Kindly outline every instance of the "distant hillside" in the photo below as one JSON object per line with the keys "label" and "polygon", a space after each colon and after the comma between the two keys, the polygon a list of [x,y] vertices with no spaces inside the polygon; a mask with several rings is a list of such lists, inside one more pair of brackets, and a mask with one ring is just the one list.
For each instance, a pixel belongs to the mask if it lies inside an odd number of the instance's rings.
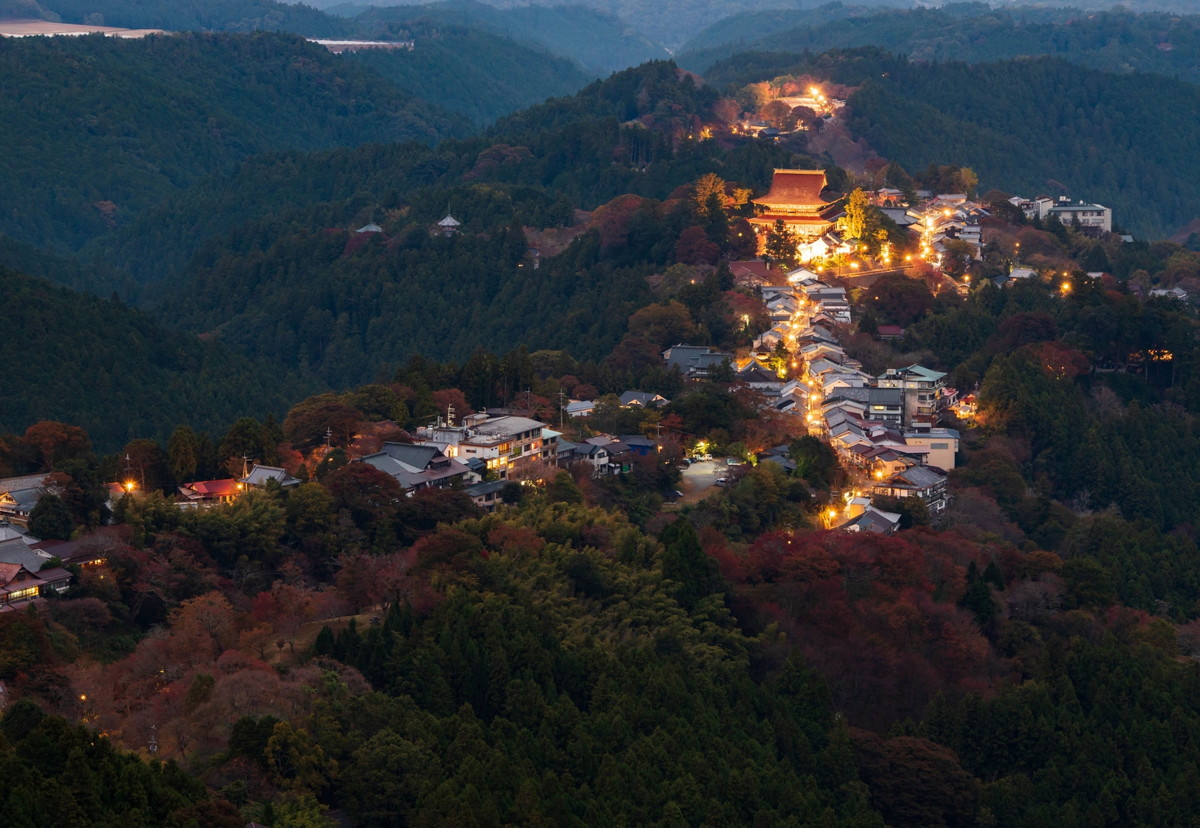
{"label": "distant hillside", "polygon": [[601,76],[655,59],[668,57],[667,51],[610,14],[580,5],[497,7],[472,0],[454,0],[447,2],[406,6],[387,6],[361,11],[365,6],[341,7],[341,13],[361,12],[353,21],[364,36],[397,35],[412,29],[419,31],[429,25],[479,28],[525,43],[537,45],[547,52],[573,60],[593,76]]}
{"label": "distant hillside", "polygon": [[[391,85],[370,70],[291,35],[261,33],[243,36],[184,34],[129,41],[109,38],[46,38],[0,39],[0,122],[8,126],[0,140],[4,186],[0,191],[0,232],[37,245],[69,250],[129,219],[141,209],[213,172],[226,170],[253,154],[282,149],[311,149],[376,141],[433,141],[457,128],[443,115]],[[47,170],[53,170],[55,186],[46,186]]]}
{"label": "distant hillside", "polygon": [[1065,191],[1073,197],[1098,201],[1113,208],[1115,221],[1140,236],[1157,240],[1200,215],[1200,194],[1187,185],[1200,171],[1194,148],[1200,145],[1200,87],[1167,78],[1142,75],[1115,75],[1081,68],[1051,57],[973,65],[961,63],[919,64],[870,50],[823,55],[792,67],[860,87],[849,101],[849,125],[855,137],[865,138],[879,153],[913,171],[934,164],[956,163],[976,170],[983,190],[995,187],[1030,195]]}
{"label": "distant hillside", "polygon": [[37,19],[54,20],[57,15],[49,11],[35,0],[0,0],[0,19]]}
{"label": "distant hillside", "polygon": [[685,120],[702,114],[720,97],[700,79],[681,72],[673,62],[656,61],[593,83],[572,97],[546,102],[502,120],[490,132],[497,135],[521,134],[562,127],[579,120],[609,118],[624,122],[646,117]]}
{"label": "distant hillside", "polygon": [[72,289],[106,297],[115,292],[122,297],[127,297],[133,291],[127,275],[101,260],[84,261],[56,255],[44,250],[0,234],[0,267],[47,280]]}
{"label": "distant hillside", "polygon": [[[654,3],[643,0],[565,0],[483,0],[490,5],[515,11],[530,6],[529,17],[535,21],[549,10],[556,10],[565,5],[581,6],[615,16],[626,23],[632,31],[656,43],[675,49],[704,28],[738,12],[786,7],[795,8],[815,7],[823,4],[826,0],[689,0],[658,0]],[[909,0],[881,0],[870,5],[893,6],[910,6]],[[318,0],[317,6],[343,6],[343,0]],[[376,5],[387,5],[386,0],[376,0]]]}
{"label": "distant hillside", "polygon": [[471,28],[512,39],[574,61],[593,77],[668,56],[665,49],[600,7],[565,5],[501,8],[472,0],[455,0],[429,4],[385,5],[374,3],[342,3],[323,11],[312,7],[331,4],[295,4],[265,0],[48,0],[39,5],[35,0],[0,0],[0,17],[61,17],[64,22],[101,24],[134,28],[159,28],[171,31],[214,31],[223,32],[282,31],[323,38],[406,39],[405,29],[430,25]]}
{"label": "distant hillside", "polygon": [[811,11],[783,10],[739,14],[710,27],[682,47],[678,62],[720,84],[739,66],[738,53],[749,51],[798,54],[861,46],[876,46],[922,61],[988,61],[1025,56],[1050,55],[1093,68],[1113,72],[1150,72],[1200,82],[1200,16],[1110,11],[1081,14],[1075,9],[1018,7],[994,9],[982,4],[959,4],[945,7],[902,10],[867,8],[833,3]]}
{"label": "distant hillside", "polygon": [[8,331],[0,342],[0,360],[5,366],[4,403],[0,408],[0,431],[20,432],[39,419],[55,419],[84,427],[99,451],[112,452],[136,436],[164,439],[180,422],[211,431],[222,431],[239,416],[274,412],[278,417],[313,385],[289,379],[223,347],[170,332],[141,313],[109,300],[80,294],[0,266],[4,289],[0,296],[0,308]]}
{"label": "distant hillside", "polygon": [[501,116],[552,97],[572,94],[588,82],[589,78],[573,62],[519,44],[507,38],[481,30],[450,26],[435,31],[420,25],[416,48],[411,51],[370,49],[346,54],[348,59],[368,66],[403,89],[448,111],[465,115],[473,125],[482,126]]}
{"label": "distant hillside", "polygon": [[[778,151],[769,145],[752,144],[727,159],[714,142],[690,143],[683,148],[686,164],[676,163],[671,137],[693,131],[717,97],[711,89],[696,85],[669,62],[656,62],[595,82],[574,96],[558,99],[501,119],[482,136],[463,141],[446,141],[432,148],[415,145],[376,145],[310,154],[286,153],[247,160],[234,175],[211,176],[86,247],[85,253],[129,272],[145,288],[176,281],[195,253],[214,244],[219,250],[230,231],[259,219],[286,216],[304,226],[358,226],[406,203],[412,191],[451,188],[463,183],[496,183],[554,189],[551,197],[588,210],[625,192],[663,198],[675,187],[711,169],[741,161],[733,177],[764,186]],[[656,125],[655,129],[620,125],[639,118]],[[269,243],[248,231],[254,244]]]}
{"label": "distant hillside", "polygon": [[[749,142],[730,151],[710,141],[673,140],[703,118],[715,97],[668,63],[656,63],[619,74],[580,93],[502,120],[485,136],[426,148],[415,145],[377,145],[305,155],[296,153],[253,159],[231,177],[212,178],[147,215],[88,251],[134,275],[143,284],[142,302],[174,326],[219,337],[222,341],[296,371],[309,371],[336,386],[374,378],[378,370],[404,362],[413,352],[465,360],[475,348],[568,347],[578,355],[600,359],[622,338],[626,318],[649,296],[645,277],[674,254],[681,220],[626,193],[662,200],[708,171],[763,188],[773,167],[809,163],[772,144]],[[576,208],[592,210],[616,199],[596,233],[587,233],[569,252],[532,268],[519,227],[559,227],[573,222]],[[455,239],[430,238],[429,227],[449,210],[465,226]],[[384,227],[382,235],[351,232],[373,219]],[[628,245],[612,240],[628,233]]]}
{"label": "distant hillside", "polygon": [[63,22],[83,23],[131,28],[158,28],[170,31],[218,31],[222,32],[283,31],[314,37],[340,37],[349,34],[351,27],[342,19],[325,14],[307,5],[282,3],[269,0],[44,0],[40,5],[60,16]]}

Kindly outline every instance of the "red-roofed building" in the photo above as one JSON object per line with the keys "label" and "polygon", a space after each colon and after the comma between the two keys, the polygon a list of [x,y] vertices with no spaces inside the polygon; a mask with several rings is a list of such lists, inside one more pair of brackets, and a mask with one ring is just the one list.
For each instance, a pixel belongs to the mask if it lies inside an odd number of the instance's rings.
{"label": "red-roofed building", "polygon": [[239,480],[230,478],[226,479],[193,482],[180,487],[178,501],[181,506],[207,506],[219,503],[230,503],[243,493],[245,486]]}
{"label": "red-roofed building", "polygon": [[743,261],[733,261],[729,262],[729,268],[735,284],[740,287],[756,288],[763,285],[782,284],[786,273],[781,269],[777,268],[772,270],[769,263],[761,259]]}
{"label": "red-roofed building", "polygon": [[831,229],[837,213],[836,201],[827,201],[821,196],[827,185],[826,176],[824,170],[805,170],[775,169],[770,191],[764,196],[753,201],[765,211],[749,220],[758,237],[760,251],[764,249],[767,234],[779,220],[802,241],[809,241],[821,237]]}

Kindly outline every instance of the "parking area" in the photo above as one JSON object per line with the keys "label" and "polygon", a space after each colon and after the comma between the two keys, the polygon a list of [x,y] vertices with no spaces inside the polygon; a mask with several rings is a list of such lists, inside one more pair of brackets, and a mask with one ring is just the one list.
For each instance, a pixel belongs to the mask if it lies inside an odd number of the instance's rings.
{"label": "parking area", "polygon": [[694,503],[703,499],[718,485],[717,480],[724,478],[728,478],[731,470],[723,458],[718,460],[700,461],[691,464],[682,474],[680,490],[683,494],[680,503]]}

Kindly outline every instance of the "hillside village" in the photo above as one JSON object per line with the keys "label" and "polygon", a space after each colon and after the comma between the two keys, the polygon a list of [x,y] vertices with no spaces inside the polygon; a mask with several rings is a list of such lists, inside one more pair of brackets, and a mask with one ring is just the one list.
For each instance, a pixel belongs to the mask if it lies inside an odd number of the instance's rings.
{"label": "hillside village", "polygon": [[[903,273],[964,294],[972,287],[963,262],[952,269],[950,257],[976,262],[983,257],[989,209],[961,193],[916,192],[913,204],[895,187],[831,196],[823,170],[779,170],[750,220],[761,256],[727,265],[738,290],[757,298],[770,326],[754,335],[751,347],[735,354],[700,343],[678,343],[662,352],[663,367],[685,383],[718,382],[750,391],[763,411],[789,417],[791,436],[815,436],[834,451],[845,482],[814,518],[826,528],[889,534],[910,523],[915,509],[920,522],[937,522],[949,504],[948,473],[955,468],[964,428],[972,426],[974,390],[949,387],[946,374],[915,363],[871,374],[845,350],[843,339],[858,324],[851,296],[885,273]],[[406,434],[393,423],[378,423],[374,451],[354,451],[348,458],[391,476],[407,498],[423,490],[461,490],[482,513],[492,513],[514,495],[505,487],[546,483],[559,468],[601,477],[629,472],[634,458],[647,458],[683,469],[681,489],[660,492],[667,504],[707,494],[709,485],[726,486],[747,464],[771,463],[790,475],[797,469],[790,444],[748,447],[722,465],[708,462],[710,440],[664,426],[656,412],[671,402],[661,394],[630,389],[606,404],[647,414],[641,433],[592,433],[586,427],[604,400],[562,398],[556,423],[538,418],[536,408],[508,407],[458,415],[451,404],[430,423]],[[0,544],[0,565],[5,566],[0,608],[9,609],[67,587],[71,575],[62,565],[95,566],[104,560],[89,543],[40,540],[29,533],[30,518],[43,494],[58,492],[53,477],[33,476],[0,480],[0,519],[8,535]],[[222,479],[188,481],[172,497],[181,511],[230,504],[248,492],[267,488],[285,492],[304,482],[294,471],[241,457],[241,474]],[[1112,231],[1112,211],[1099,205],[1017,196],[1008,202],[1028,219],[1057,218],[1093,235]],[[907,255],[887,241],[869,253],[846,216],[866,203],[908,235]],[[108,508],[115,512],[122,497],[140,497],[144,483],[128,468],[124,479],[108,484]],[[997,286],[1044,276],[1020,263],[1018,243],[1007,273],[992,279]],[[455,235],[460,223],[449,215],[430,230],[432,235]],[[315,469],[331,451],[328,439],[303,460]],[[880,340],[900,339],[904,330],[884,324],[876,331]],[[358,230],[356,239],[380,233],[383,229],[372,223]],[[1177,288],[1155,290],[1151,295],[1187,299]]]}
{"label": "hillside village", "polygon": [[[78,23],[177,28],[173,36],[1,37],[19,129],[0,245],[10,337],[0,429],[0,755],[12,828],[83,824],[211,828],[436,825],[1189,826],[1200,781],[1200,236],[1195,195],[1180,185],[1194,136],[1195,83],[1088,69],[1055,53],[1023,57],[1040,11],[1023,11],[998,60],[960,62],[997,45],[992,11],[818,9],[755,13],[705,33],[705,56],[672,60],[616,18],[570,7],[458,4],[323,11],[256,0],[197,7],[139,2],[53,12]],[[1182,58],[1199,23],[1061,11],[1043,34],[1162,55],[1164,26]],[[815,34],[883,43],[817,52]],[[757,52],[717,42],[770,32]],[[294,33],[219,34],[271,24]],[[953,52],[921,52],[930,33]],[[823,30],[787,29],[796,16]]]}

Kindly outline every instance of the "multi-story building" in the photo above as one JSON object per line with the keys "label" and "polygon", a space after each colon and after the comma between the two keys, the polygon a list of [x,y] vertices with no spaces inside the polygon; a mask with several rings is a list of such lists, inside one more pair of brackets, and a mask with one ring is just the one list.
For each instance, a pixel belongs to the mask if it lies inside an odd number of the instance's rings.
{"label": "multi-story building", "polygon": [[906,367],[888,369],[876,379],[875,387],[902,389],[904,396],[904,426],[930,426],[937,422],[943,407],[942,390],[945,385],[946,374],[914,364]]}
{"label": "multi-story building", "polygon": [[493,417],[481,413],[465,417],[460,425],[439,424],[431,427],[418,429],[415,435],[416,444],[435,446],[448,456],[464,463],[472,459],[484,460],[487,469],[501,479],[507,479],[511,473],[539,461],[554,465],[558,433],[548,429],[545,423],[530,418],[508,415]]}
{"label": "multi-story building", "polygon": [[1081,201],[1074,203],[1061,201],[1049,210],[1047,214],[1057,217],[1064,225],[1070,225],[1077,222],[1082,228],[1096,232],[1112,232],[1112,209],[1101,205]]}

